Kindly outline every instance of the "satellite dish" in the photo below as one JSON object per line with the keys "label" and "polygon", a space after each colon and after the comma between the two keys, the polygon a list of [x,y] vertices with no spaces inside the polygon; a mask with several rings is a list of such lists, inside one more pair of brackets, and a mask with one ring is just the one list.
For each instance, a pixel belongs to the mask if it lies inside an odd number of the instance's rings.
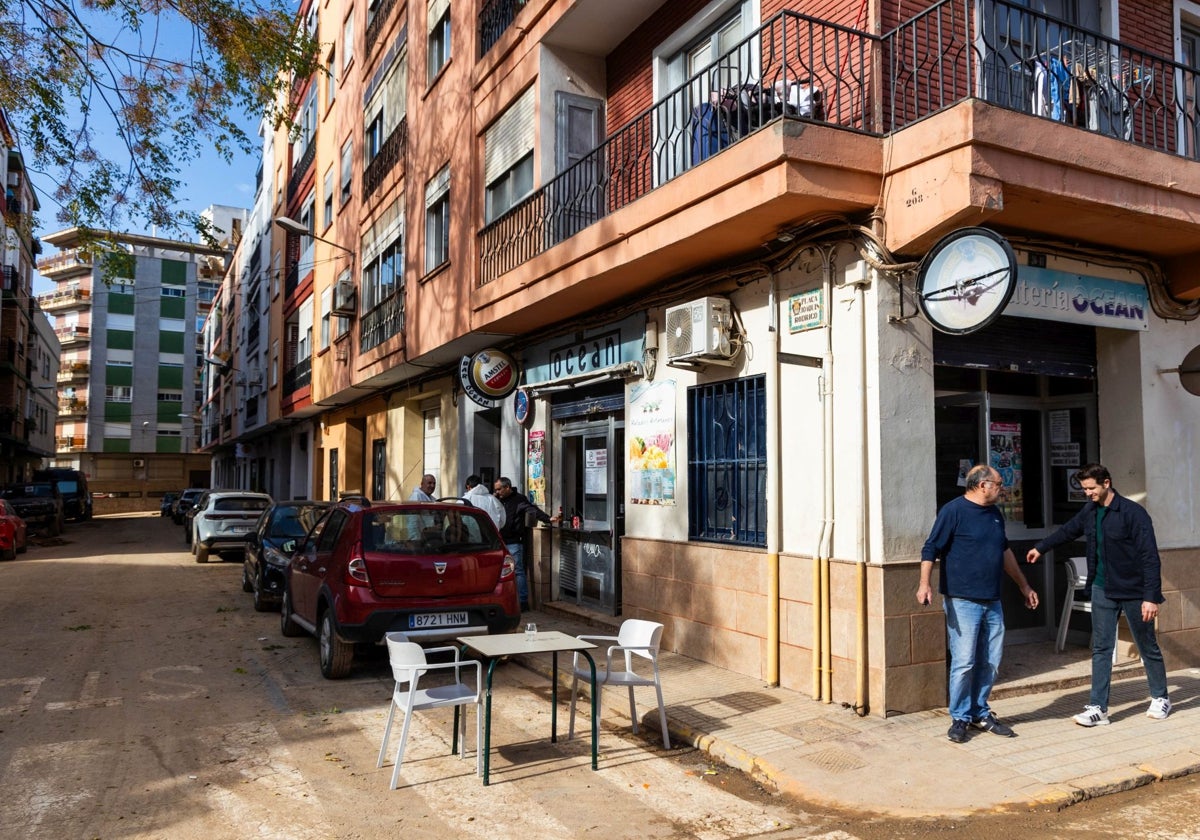
{"label": "satellite dish", "polygon": [[1200,344],[1186,354],[1179,368],[1160,370],[1160,373],[1178,373],[1181,386],[1191,394],[1200,396]]}

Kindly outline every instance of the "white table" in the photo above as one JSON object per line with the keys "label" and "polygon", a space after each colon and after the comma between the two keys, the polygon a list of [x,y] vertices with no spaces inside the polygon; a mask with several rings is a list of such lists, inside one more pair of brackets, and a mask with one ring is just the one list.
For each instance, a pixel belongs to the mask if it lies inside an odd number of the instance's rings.
{"label": "white table", "polygon": [[591,704],[592,770],[598,769],[598,703],[595,662],[589,651],[595,649],[595,645],[558,631],[540,631],[531,639],[524,634],[508,634],[465,636],[455,639],[466,651],[472,651],[489,660],[485,698],[485,713],[483,755],[483,784],[489,785],[490,755],[490,736],[493,672],[500,657],[532,653],[551,653],[553,658],[551,728],[551,742],[557,742],[557,715],[558,653],[562,651],[582,653],[589,663],[591,678]]}

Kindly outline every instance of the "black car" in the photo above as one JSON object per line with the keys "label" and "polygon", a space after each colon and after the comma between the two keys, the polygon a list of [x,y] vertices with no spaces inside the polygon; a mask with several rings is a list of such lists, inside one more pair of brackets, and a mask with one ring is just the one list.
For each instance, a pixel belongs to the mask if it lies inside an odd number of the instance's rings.
{"label": "black car", "polygon": [[64,526],[64,516],[62,496],[54,482],[46,481],[15,484],[0,489],[0,497],[9,501],[18,516],[22,518],[30,529],[39,529],[47,536],[54,537],[62,533]]}
{"label": "black car", "polygon": [[261,612],[278,606],[283,594],[286,569],[290,561],[291,553],[330,506],[328,502],[305,500],[274,502],[261,516],[254,530],[246,539],[242,586],[244,591],[253,593],[254,609]]}
{"label": "black car", "polygon": [[37,470],[33,472],[33,480],[39,482],[54,482],[61,494],[64,516],[75,521],[85,521],[91,519],[93,512],[92,497],[85,472],[76,469],[56,467]]}
{"label": "black car", "polygon": [[172,518],[175,525],[182,525],[184,522],[184,517],[187,511],[191,509],[205,490],[201,488],[190,488],[183,490],[172,507]]}
{"label": "black car", "polygon": [[163,495],[160,505],[160,516],[164,517],[173,515],[173,506],[180,494],[173,492],[168,492]]}

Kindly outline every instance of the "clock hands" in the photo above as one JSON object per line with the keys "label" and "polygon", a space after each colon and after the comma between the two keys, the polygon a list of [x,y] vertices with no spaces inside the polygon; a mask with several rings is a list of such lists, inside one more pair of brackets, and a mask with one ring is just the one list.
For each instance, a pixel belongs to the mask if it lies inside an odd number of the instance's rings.
{"label": "clock hands", "polygon": [[951,285],[930,291],[922,295],[923,301],[933,301],[966,298],[969,290],[973,292],[972,297],[977,298],[1001,281],[990,284],[985,288],[971,289],[982,281],[1010,271],[1008,265],[1000,268],[969,278],[955,282]]}

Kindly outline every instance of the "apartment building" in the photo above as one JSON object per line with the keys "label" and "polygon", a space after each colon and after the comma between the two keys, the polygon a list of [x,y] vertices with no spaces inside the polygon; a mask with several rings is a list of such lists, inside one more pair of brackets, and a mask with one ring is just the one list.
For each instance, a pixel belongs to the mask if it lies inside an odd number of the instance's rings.
{"label": "apartment building", "polygon": [[0,484],[27,479],[53,454],[53,431],[55,412],[54,380],[58,366],[58,341],[31,294],[32,269],[41,244],[32,235],[32,219],[40,206],[28,178],[19,139],[6,114],[0,109],[0,179],[7,186],[3,215],[3,238],[0,242],[0,411]]}
{"label": "apartment building", "polygon": [[[332,0],[302,4],[301,17],[327,47],[324,70],[293,87],[297,131],[277,134],[264,182],[273,220],[271,254],[283,282],[269,292],[268,400],[287,444],[270,450],[311,465],[310,493],[324,499],[360,490],[375,498],[404,498],[425,471],[454,494],[467,474],[506,475],[565,525],[537,530],[532,553],[536,599],[664,622],[668,648],[876,715],[945,704],[944,616],[915,602],[919,552],[938,506],[959,493],[964,468],[988,460],[1003,474],[1010,541],[1019,556],[1084,503],[1071,475],[1088,460],[1105,461],[1120,492],[1145,503],[1156,519],[1167,599],[1158,628],[1171,667],[1197,663],[1200,538],[1194,516],[1195,367],[1200,291],[1195,269],[1200,213],[1200,7],[1190,2],[860,3],[747,0],[493,0],[477,3]],[[1008,644],[1050,644],[1066,619],[1073,655],[1086,656],[1087,616],[1061,614],[1073,548],[1027,571],[1043,605],[1028,612],[1007,592]],[[213,440],[214,452],[244,443],[231,432]]]}
{"label": "apartment building", "polygon": [[111,505],[143,507],[152,499],[185,486],[210,486],[211,456],[197,452],[204,379],[207,373],[201,329],[226,270],[230,252],[245,226],[246,210],[214,205],[203,213],[225,241],[212,246],[136,234],[106,233],[116,247],[102,251],[76,227],[42,237],[58,251],[37,264],[42,276],[55,284],[55,289],[38,297],[41,307],[52,316],[61,346],[55,464],[81,470],[88,474],[92,491],[120,501]]}

